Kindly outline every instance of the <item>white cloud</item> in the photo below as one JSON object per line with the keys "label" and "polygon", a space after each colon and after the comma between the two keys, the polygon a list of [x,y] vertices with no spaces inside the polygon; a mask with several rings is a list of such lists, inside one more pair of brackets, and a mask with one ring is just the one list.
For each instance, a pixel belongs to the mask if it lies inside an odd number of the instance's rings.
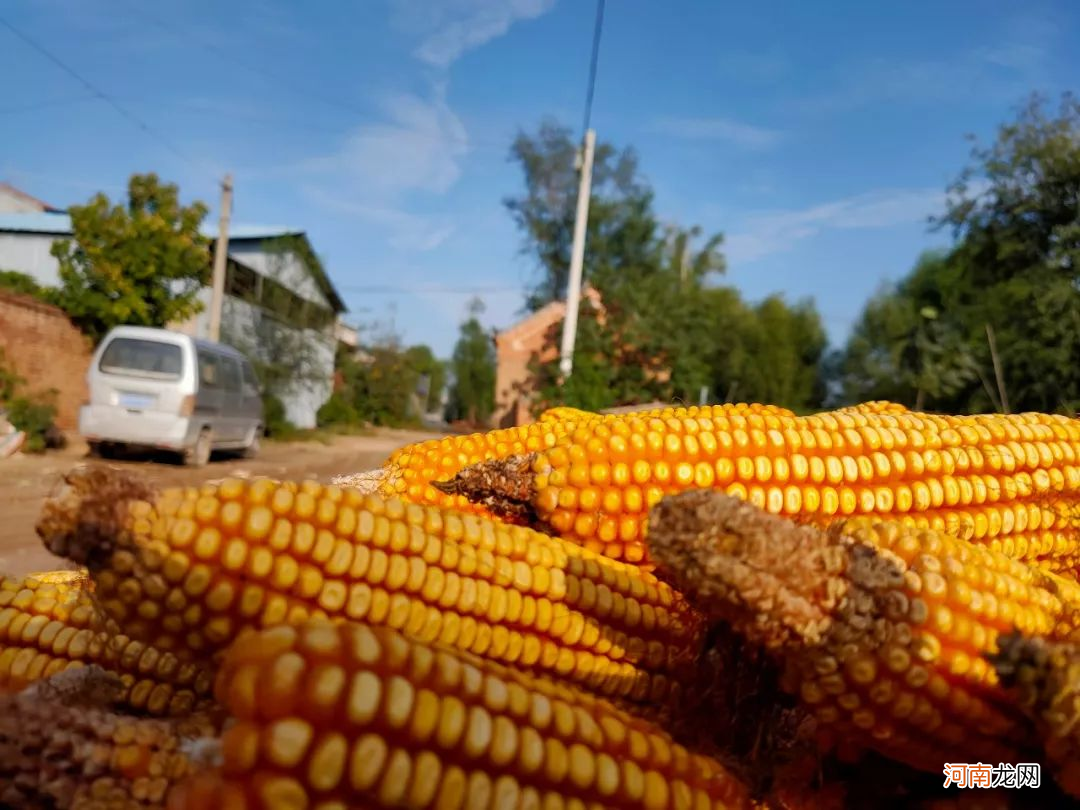
{"label": "white cloud", "polygon": [[927,217],[942,210],[946,193],[940,189],[884,189],[869,192],[801,209],[764,212],[751,215],[725,239],[724,251],[730,263],[749,262],[790,249],[799,241],[813,237],[827,230],[873,229],[927,222]]}
{"label": "white cloud", "polygon": [[654,124],[653,130],[679,138],[698,140],[718,140],[727,142],[740,147],[757,150],[766,149],[776,145],[783,138],[780,131],[752,125],[729,118],[715,117],[696,118],[692,117],[670,117],[661,119]]}
{"label": "white cloud", "polygon": [[362,125],[352,131],[336,153],[307,161],[306,166],[310,171],[334,175],[337,181],[344,175],[366,194],[386,196],[408,191],[446,192],[461,175],[461,161],[468,151],[468,138],[464,125],[446,102],[445,87],[437,87],[429,99],[410,94],[397,94],[386,98],[383,103],[384,121]]}
{"label": "white cloud", "polygon": [[555,0],[442,0],[434,4],[425,0],[395,0],[397,24],[420,35],[423,39],[413,53],[415,57],[434,67],[445,69],[467,52],[506,34],[515,22],[537,18],[549,12],[555,5]]}
{"label": "white cloud", "polygon": [[385,232],[387,243],[394,249],[403,251],[426,252],[440,247],[455,231],[455,226],[444,218],[417,215],[395,207],[370,203],[338,197],[319,188],[309,186],[304,188],[305,195],[313,202],[325,208],[357,219],[380,228]]}

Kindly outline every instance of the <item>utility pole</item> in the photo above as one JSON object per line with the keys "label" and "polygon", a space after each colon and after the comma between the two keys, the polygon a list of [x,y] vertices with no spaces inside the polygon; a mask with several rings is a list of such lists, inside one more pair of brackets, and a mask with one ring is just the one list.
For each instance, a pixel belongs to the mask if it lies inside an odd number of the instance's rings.
{"label": "utility pole", "polygon": [[603,20],[605,0],[598,0],[587,88],[584,122],[584,139],[574,232],[568,282],[567,295],[560,354],[560,370],[564,381],[571,375],[581,293],[584,254],[590,198],[595,139],[595,132],[590,126],[591,114]]}
{"label": "utility pole", "polygon": [[231,209],[233,182],[231,174],[226,174],[222,183],[222,189],[219,226],[214,255],[213,268],[211,301],[209,317],[209,339],[213,341],[219,340],[225,282],[228,245],[228,232]]}
{"label": "utility pole", "polygon": [[589,128],[585,134],[583,155],[579,188],[567,293],[567,300],[562,337],[561,348],[560,370],[565,377],[569,377],[572,372],[574,351],[582,282],[583,263],[586,231],[591,191],[591,181],[595,140],[595,131]]}
{"label": "utility pole", "polygon": [[1001,409],[1004,414],[1009,414],[1010,412],[1004,378],[997,350],[995,334],[992,326],[987,322],[985,326],[988,342],[997,385]]}

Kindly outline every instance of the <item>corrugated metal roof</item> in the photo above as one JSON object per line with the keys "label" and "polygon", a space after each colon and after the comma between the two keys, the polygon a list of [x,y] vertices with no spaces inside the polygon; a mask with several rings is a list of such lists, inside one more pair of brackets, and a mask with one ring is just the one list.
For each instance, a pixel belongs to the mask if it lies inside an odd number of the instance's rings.
{"label": "corrugated metal roof", "polygon": [[[35,212],[31,213],[10,213],[0,214],[0,232],[62,236],[72,236],[70,215],[62,213]],[[281,226],[255,225],[238,223],[229,226],[229,239],[231,244],[242,242],[293,236],[301,237],[307,242],[307,236],[303,230]],[[309,269],[337,312],[346,311],[346,306],[318,259]],[[203,225],[201,232],[210,239],[216,239],[218,231],[217,223]]]}
{"label": "corrugated metal roof", "polygon": [[67,235],[71,234],[71,223],[68,214],[41,212],[31,213],[10,213],[0,214],[0,231],[28,233],[55,234]]}
{"label": "corrugated metal roof", "polygon": [[[30,212],[28,213],[10,213],[0,214],[0,231],[12,232],[70,235],[72,231],[70,216],[64,213]],[[302,229],[277,226],[238,223],[229,227],[230,241],[274,238],[289,235],[298,235],[303,233]],[[206,224],[199,230],[209,238],[216,238],[218,233],[218,224]]]}

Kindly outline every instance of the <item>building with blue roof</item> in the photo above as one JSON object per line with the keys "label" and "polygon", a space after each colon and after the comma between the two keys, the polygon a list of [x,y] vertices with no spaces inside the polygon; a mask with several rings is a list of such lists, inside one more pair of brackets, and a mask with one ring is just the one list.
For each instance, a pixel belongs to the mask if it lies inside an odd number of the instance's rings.
{"label": "building with blue roof", "polygon": [[[276,367],[274,390],[283,403],[288,420],[299,427],[315,427],[317,411],[332,393],[335,351],[345,305],[302,229],[237,223],[229,227],[225,295],[222,307],[220,340],[249,355],[257,366]],[[70,217],[66,213],[0,182],[0,269],[20,271],[34,278],[40,285],[53,286],[59,282],[58,261],[50,254],[54,241],[73,237]],[[173,329],[201,338],[209,337],[210,287],[201,290],[203,310],[188,322],[169,325]],[[201,231],[212,241],[217,239],[218,226],[207,224]],[[288,365],[288,373],[282,373],[282,363]]]}

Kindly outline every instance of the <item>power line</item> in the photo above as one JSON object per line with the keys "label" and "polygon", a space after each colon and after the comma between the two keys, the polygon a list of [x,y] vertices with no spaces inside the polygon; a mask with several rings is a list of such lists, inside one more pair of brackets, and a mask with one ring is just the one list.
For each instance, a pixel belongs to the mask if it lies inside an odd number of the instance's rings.
{"label": "power line", "polygon": [[[265,68],[236,56],[233,52],[195,36],[184,36],[185,43],[193,43],[225,62],[236,65],[272,84],[277,89],[284,88],[307,100],[315,100],[334,110],[360,116],[366,119],[373,117],[372,111],[350,101],[321,92],[305,83],[294,81],[292,77]],[[175,36],[179,36],[178,30],[183,27],[168,22],[147,12],[142,4],[128,3],[129,8],[148,22]],[[513,138],[508,138],[506,142],[486,139],[477,140],[468,136],[468,144],[470,148],[480,147],[503,151],[508,149]],[[454,139],[435,133],[429,133],[410,130],[407,137],[425,139],[438,142],[446,142]],[[224,117],[239,117],[226,112]]]}
{"label": "power line", "polygon": [[591,121],[591,115],[598,62],[599,51],[603,22],[605,0],[598,0],[596,17],[587,89],[583,132],[589,130]]}
{"label": "power line", "polygon": [[136,115],[128,110],[61,60],[54,54],[10,23],[7,19],[0,17],[0,23],[25,44],[33,49],[88,89],[94,96],[108,104],[121,115],[133,123],[183,161],[193,165],[193,161],[173,144]]}

